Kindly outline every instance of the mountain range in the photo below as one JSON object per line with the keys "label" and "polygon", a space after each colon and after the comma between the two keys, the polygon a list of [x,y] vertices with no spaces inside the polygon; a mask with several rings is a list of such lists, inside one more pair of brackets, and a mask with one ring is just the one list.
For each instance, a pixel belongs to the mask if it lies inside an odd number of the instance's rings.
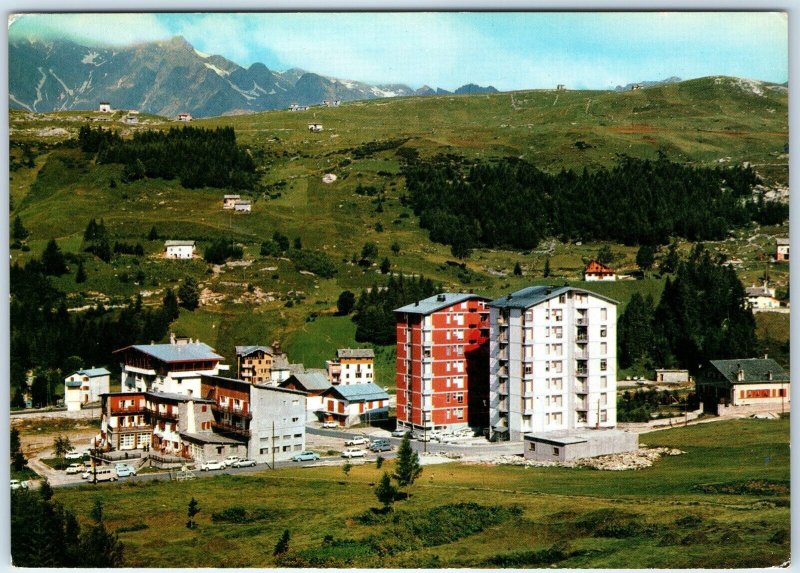
{"label": "mountain range", "polygon": [[[100,101],[108,101],[114,109],[132,110],[170,117],[182,112],[188,112],[198,117],[228,115],[287,108],[290,104],[314,105],[326,100],[358,100],[402,96],[450,94],[445,90],[424,86],[417,91],[403,84],[372,84],[328,77],[295,68],[280,72],[268,69],[262,62],[245,68],[219,55],[210,55],[198,51],[180,35],[171,39],[120,48],[86,47],[70,41],[17,40],[9,43],[9,107],[39,112],[97,108]],[[496,88],[468,84],[457,89],[455,93],[494,93]]]}

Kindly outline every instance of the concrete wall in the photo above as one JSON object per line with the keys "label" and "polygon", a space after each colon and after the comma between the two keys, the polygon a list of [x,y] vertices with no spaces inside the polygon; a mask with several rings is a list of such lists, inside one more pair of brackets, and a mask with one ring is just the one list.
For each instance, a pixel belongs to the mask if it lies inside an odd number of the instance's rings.
{"label": "concrete wall", "polygon": [[251,410],[253,418],[250,425],[251,435],[248,448],[248,456],[258,462],[270,462],[273,458],[277,461],[289,460],[295,453],[305,450],[306,397],[302,393],[264,386],[253,386],[251,390]]}
{"label": "concrete wall", "polygon": [[617,431],[611,432],[598,431],[596,433],[585,431],[580,433],[581,437],[587,436],[587,440],[576,443],[563,444],[553,443],[527,435],[524,440],[524,458],[539,461],[566,461],[584,458],[634,451],[638,449],[638,435],[634,433],[629,433]]}

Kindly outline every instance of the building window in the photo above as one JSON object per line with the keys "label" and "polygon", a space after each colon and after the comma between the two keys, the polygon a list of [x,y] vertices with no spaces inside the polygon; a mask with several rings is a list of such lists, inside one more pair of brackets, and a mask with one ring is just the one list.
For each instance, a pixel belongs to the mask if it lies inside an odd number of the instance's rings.
{"label": "building window", "polygon": [[557,327],[553,327],[553,331],[554,335],[555,338],[559,339],[563,337],[563,327],[559,326],[555,326]]}
{"label": "building window", "polygon": [[456,393],[456,402],[459,403],[463,403],[464,399],[464,397],[463,393]]}
{"label": "building window", "polygon": [[600,396],[600,405],[602,406],[606,406],[608,402],[608,394],[604,393],[603,392]]}
{"label": "building window", "polygon": [[607,414],[607,410],[601,410],[600,413],[600,422],[607,422],[608,417]]}
{"label": "building window", "polygon": [[555,412],[553,415],[553,423],[556,424],[561,424],[562,422],[562,413],[560,412]]}
{"label": "building window", "polygon": [[607,369],[607,361],[606,359],[602,359],[601,361],[600,359],[600,370],[602,371],[606,371]]}
{"label": "building window", "polygon": [[601,308],[600,310],[601,320],[607,320],[607,308]]}
{"label": "building window", "polygon": [[207,410],[207,406],[206,405],[202,405],[201,411],[204,412],[208,411]]}
{"label": "building window", "polygon": [[601,382],[601,388],[605,389],[608,385],[608,377],[606,376],[601,376],[600,380]]}
{"label": "building window", "polygon": [[603,338],[607,337],[607,328],[606,326],[602,326],[600,329],[600,337]]}
{"label": "building window", "polygon": [[566,294],[561,294],[559,297],[559,303],[561,304],[565,304],[566,302]]}
{"label": "building window", "polygon": [[293,417],[292,420],[293,423],[297,423],[299,421],[299,417]]}
{"label": "building window", "polygon": [[291,445],[285,445],[282,447],[282,451],[284,452],[288,452],[291,451]]}
{"label": "building window", "polygon": [[601,354],[607,354],[608,352],[608,346],[606,342],[601,342],[600,349]]}
{"label": "building window", "polygon": [[553,449],[553,455],[555,456],[559,456],[560,452],[560,448],[554,446]]}
{"label": "building window", "polygon": [[[450,393],[446,393],[445,395],[445,399],[446,403],[450,403],[451,399],[451,397]],[[449,384],[448,385],[449,387]]]}
{"label": "building window", "polygon": [[533,442],[529,442],[529,451],[534,451],[536,450],[535,443]]}
{"label": "building window", "polygon": [[558,322],[562,321],[563,315],[563,311],[560,309],[554,309],[553,312],[553,316],[554,320]]}
{"label": "building window", "polygon": [[562,344],[553,344],[552,347],[552,353],[560,357],[563,353],[563,348]]}

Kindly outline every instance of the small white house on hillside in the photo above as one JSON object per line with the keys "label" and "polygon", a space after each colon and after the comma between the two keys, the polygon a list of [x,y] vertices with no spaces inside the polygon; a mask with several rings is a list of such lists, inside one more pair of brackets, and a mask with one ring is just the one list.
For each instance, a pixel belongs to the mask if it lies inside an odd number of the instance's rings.
{"label": "small white house on hillside", "polygon": [[745,289],[749,306],[754,311],[775,309],[780,307],[780,302],[776,297],[775,289],[768,287],[766,281],[763,285],[759,286],[754,285]]}
{"label": "small white house on hillside", "polygon": [[251,213],[251,204],[250,200],[236,200],[233,207],[235,212],[247,213]]}
{"label": "small white house on hillside", "polygon": [[164,247],[164,254],[165,258],[180,259],[190,259],[194,256],[196,248],[195,245],[195,241],[179,240],[166,240]]}
{"label": "small white house on hillside", "polygon": [[98,111],[100,112],[107,113],[112,113],[113,111],[110,102],[100,102]]}
{"label": "small white house on hillside", "polygon": [[82,369],[65,378],[65,402],[68,411],[80,411],[82,404],[93,402],[100,400],[100,395],[104,393],[108,393],[110,388],[110,372],[104,368],[92,368],[90,369]]}
{"label": "small white house on hillside", "polygon": [[191,114],[187,112],[182,112],[184,113],[179,113],[177,116],[177,121],[189,122],[193,119]]}
{"label": "small white house on hillside", "polygon": [[227,194],[223,196],[223,209],[234,209],[235,203],[241,199],[240,195],[236,194]]}

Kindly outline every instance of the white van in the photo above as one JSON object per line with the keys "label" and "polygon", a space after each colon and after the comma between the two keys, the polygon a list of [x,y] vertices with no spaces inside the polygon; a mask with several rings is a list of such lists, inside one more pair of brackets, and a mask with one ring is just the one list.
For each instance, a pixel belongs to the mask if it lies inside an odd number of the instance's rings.
{"label": "white van", "polygon": [[97,482],[106,481],[117,481],[118,477],[115,470],[110,467],[98,467],[95,474]]}

